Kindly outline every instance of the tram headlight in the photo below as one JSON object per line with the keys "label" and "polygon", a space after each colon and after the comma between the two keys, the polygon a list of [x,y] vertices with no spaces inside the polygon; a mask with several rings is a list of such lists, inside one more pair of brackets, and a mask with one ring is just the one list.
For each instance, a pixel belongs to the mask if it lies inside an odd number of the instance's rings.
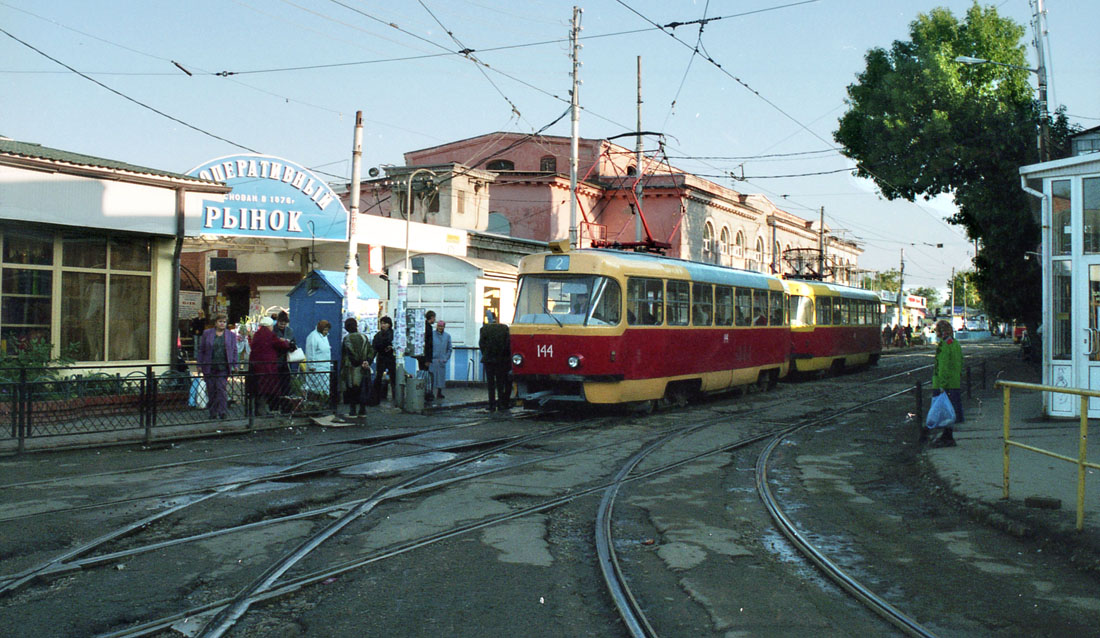
{"label": "tram headlight", "polygon": [[583,359],[580,355],[573,355],[567,358],[567,363],[568,367],[572,369],[577,369],[581,367]]}
{"label": "tram headlight", "polygon": [[512,364],[516,366],[522,366],[524,359],[522,354],[516,353],[512,355]]}

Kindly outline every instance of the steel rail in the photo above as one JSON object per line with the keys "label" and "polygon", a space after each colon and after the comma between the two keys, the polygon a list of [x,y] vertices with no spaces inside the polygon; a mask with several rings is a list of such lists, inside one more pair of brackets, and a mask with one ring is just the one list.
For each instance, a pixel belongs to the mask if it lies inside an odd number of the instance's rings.
{"label": "steel rail", "polygon": [[[306,448],[333,445],[357,445],[358,447],[308,459],[277,471],[282,472],[316,462],[326,460],[399,441],[405,440],[426,434],[484,424],[489,421],[483,420],[386,436],[366,437],[358,437],[354,440],[319,444],[315,446],[303,446]],[[217,483],[186,490],[105,501],[85,505],[54,509],[0,518],[0,523],[54,514],[105,508],[144,500],[173,498],[201,493],[227,485],[236,484],[236,480],[223,483]],[[113,474],[109,472],[103,473],[84,474],[66,477],[57,480],[71,480],[75,478],[90,477]],[[266,453],[261,451],[244,454],[245,456]],[[124,470],[117,473],[129,473]]]}
{"label": "steel rail", "polygon": [[821,570],[824,574],[852,596],[898,628],[907,635],[922,638],[936,638],[934,634],[869,589],[828,558],[803,535],[781,508],[768,483],[767,470],[770,455],[782,440],[791,434],[811,425],[833,419],[863,407],[905,394],[910,390],[904,390],[869,401],[816,422],[803,424],[775,437],[759,455],[756,466],[756,488],[765,507],[780,530],[797,549]]}
{"label": "steel rail", "polygon": [[[7,575],[0,582],[0,597],[8,595],[28,584],[40,576],[65,570],[63,566],[72,559],[85,554],[109,542],[119,539],[145,527],[158,520],[215,497],[248,486],[277,479],[293,478],[299,476],[315,474],[320,471],[330,471],[359,463],[360,461],[343,465],[303,470],[297,469],[322,460],[328,460],[373,447],[373,445],[351,450],[345,450],[302,461],[273,472],[249,479],[191,491],[191,494],[212,491],[189,501],[166,508],[141,519],[100,536],[39,564],[12,575]],[[144,500],[163,497],[151,496],[134,500]],[[377,445],[391,443],[391,439]],[[522,440],[523,436],[511,437]]]}
{"label": "steel rail", "polygon": [[[248,610],[255,596],[268,590],[292,567],[323,543],[337,534],[350,523],[373,510],[377,505],[396,496],[400,490],[406,489],[417,482],[445,471],[465,465],[512,447],[549,435],[551,431],[524,436],[486,451],[444,465],[408,479],[395,486],[381,489],[373,496],[301,543],[291,552],[278,561],[234,597],[232,602],[224,608],[199,631],[198,638],[217,638],[224,635]],[[582,427],[581,423],[557,429],[551,433],[558,434]]]}
{"label": "steel rail", "polygon": [[[39,576],[52,576],[96,566],[126,558],[179,545],[206,540],[220,536],[243,532],[278,524],[325,515],[335,511],[348,510],[365,502],[369,498],[361,498],[296,513],[235,526],[218,529],[141,546],[63,563],[41,572]],[[445,479],[433,483],[395,491],[390,498],[397,498],[419,494],[441,488],[452,484],[518,468],[620,445],[619,440],[600,445],[527,460]],[[0,583],[9,580],[12,576],[0,576]]]}

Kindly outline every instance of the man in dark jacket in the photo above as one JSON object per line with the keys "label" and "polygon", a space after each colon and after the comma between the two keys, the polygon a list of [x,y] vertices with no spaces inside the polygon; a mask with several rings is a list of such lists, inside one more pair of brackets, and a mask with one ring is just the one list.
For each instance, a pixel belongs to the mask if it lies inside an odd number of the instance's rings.
{"label": "man in dark jacket", "polygon": [[379,321],[379,330],[372,339],[372,346],[376,354],[375,362],[376,366],[374,381],[373,401],[380,401],[386,398],[386,392],[382,383],[383,372],[389,375],[388,386],[392,388],[394,397],[396,401],[396,357],[393,347],[394,332],[391,317],[383,316]]}
{"label": "man in dark jacket", "polygon": [[[432,334],[434,330],[433,325],[435,322],[436,313],[430,310],[425,313],[425,324],[424,347],[423,355],[417,358],[419,370],[427,372],[432,361],[433,353],[433,338]],[[434,391],[431,385],[431,377],[429,373],[427,376],[427,382],[425,400],[431,402],[434,398]]]}
{"label": "man in dark jacket", "polygon": [[479,346],[488,386],[489,411],[511,409],[511,354],[509,329],[507,325],[493,322],[490,316],[490,322],[482,326],[479,336]]}

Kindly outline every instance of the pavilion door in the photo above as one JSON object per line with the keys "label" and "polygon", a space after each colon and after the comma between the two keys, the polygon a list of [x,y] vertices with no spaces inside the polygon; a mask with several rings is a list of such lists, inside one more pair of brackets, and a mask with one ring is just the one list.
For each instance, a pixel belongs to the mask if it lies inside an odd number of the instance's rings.
{"label": "pavilion door", "polygon": [[[1087,388],[1094,390],[1100,390],[1100,263],[1087,264],[1087,293],[1084,303],[1087,319],[1080,331],[1080,337],[1079,360],[1083,361],[1084,369],[1082,378],[1087,380]],[[1088,418],[1100,418],[1100,399],[1090,397],[1088,409]]]}

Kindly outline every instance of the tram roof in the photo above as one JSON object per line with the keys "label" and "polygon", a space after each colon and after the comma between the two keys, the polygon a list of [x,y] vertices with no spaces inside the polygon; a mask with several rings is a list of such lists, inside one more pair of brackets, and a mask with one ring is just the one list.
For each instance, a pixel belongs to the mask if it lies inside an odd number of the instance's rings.
{"label": "tram roof", "polygon": [[683,259],[645,253],[625,251],[603,248],[590,248],[571,251],[571,255],[598,254],[610,257],[629,265],[655,265],[667,271],[664,276],[685,276],[693,281],[728,285],[779,289],[782,285],[782,280],[773,275],[711,264],[706,264]]}
{"label": "tram roof", "polygon": [[795,284],[807,286],[813,292],[815,296],[820,296],[827,293],[832,295],[851,298],[865,299],[879,301],[878,295],[871,291],[859,288],[834,283],[811,280],[787,279],[787,284]]}

